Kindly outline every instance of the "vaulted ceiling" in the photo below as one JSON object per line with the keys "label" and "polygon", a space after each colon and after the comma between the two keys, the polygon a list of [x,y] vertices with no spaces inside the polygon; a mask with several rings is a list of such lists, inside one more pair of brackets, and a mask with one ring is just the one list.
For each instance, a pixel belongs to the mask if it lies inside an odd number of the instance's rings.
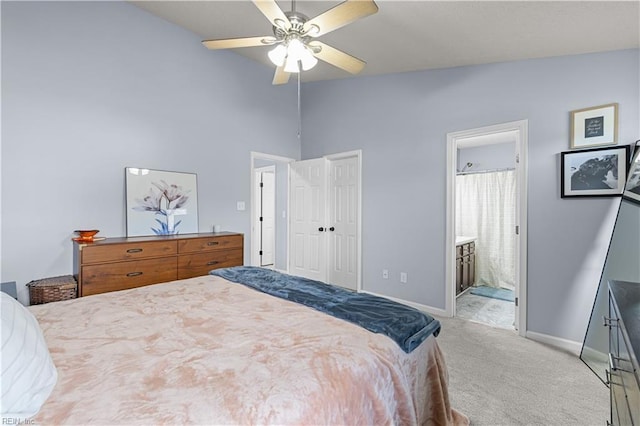
{"label": "vaulted ceiling", "polygon": [[[361,75],[374,75],[576,54],[634,48],[640,47],[640,1],[414,1],[376,0],[380,9],[377,13],[321,37],[321,41],[368,62]],[[201,1],[133,1],[132,3],[149,12],[195,33],[203,40],[212,39],[272,35],[272,26],[251,1]],[[303,73],[303,82],[351,77],[349,73],[321,62],[313,69]],[[312,18],[340,3],[339,1],[303,1],[296,1],[296,10]],[[274,69],[267,57],[268,47],[239,48],[234,51]],[[278,1],[279,6],[285,11],[291,10],[291,1]],[[210,55],[219,55],[219,51],[210,51]]]}

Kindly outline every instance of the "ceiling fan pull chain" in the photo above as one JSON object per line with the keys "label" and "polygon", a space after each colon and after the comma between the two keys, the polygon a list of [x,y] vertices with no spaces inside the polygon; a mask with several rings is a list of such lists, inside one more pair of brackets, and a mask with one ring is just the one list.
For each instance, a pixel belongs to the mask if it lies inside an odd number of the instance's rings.
{"label": "ceiling fan pull chain", "polygon": [[301,119],[301,72],[297,72],[297,89],[298,115],[298,140],[301,141],[301,133],[302,129],[301,128],[302,124]]}

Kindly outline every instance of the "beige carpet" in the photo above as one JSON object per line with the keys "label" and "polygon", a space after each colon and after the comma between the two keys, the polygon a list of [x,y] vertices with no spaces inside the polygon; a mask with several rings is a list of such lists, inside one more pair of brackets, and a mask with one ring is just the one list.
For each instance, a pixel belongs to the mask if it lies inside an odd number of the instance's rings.
{"label": "beige carpet", "polygon": [[472,425],[593,425],[604,426],[609,416],[608,388],[576,356],[519,336],[513,331],[491,327],[457,318],[438,318],[444,327],[437,339],[444,352],[450,376],[450,393],[452,406],[470,417]]}

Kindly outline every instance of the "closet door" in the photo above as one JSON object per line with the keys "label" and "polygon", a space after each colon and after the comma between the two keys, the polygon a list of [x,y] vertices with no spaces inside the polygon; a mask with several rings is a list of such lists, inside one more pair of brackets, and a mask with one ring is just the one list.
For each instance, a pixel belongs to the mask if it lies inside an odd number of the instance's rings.
{"label": "closet door", "polygon": [[296,162],[291,164],[290,183],[290,234],[289,273],[321,281],[326,281],[326,226],[326,176],[327,160],[323,158]]}
{"label": "closet door", "polygon": [[356,156],[343,159],[334,160],[330,161],[329,207],[329,216],[327,236],[329,240],[328,277],[328,282],[353,290],[357,290],[358,216],[358,195],[359,185],[358,160]]}

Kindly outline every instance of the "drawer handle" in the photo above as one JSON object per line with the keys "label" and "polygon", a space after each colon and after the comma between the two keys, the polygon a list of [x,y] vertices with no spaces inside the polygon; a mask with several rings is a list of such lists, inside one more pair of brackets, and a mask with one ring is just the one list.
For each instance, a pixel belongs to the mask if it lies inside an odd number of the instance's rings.
{"label": "drawer handle", "polygon": [[215,261],[211,261],[207,263],[207,266],[210,266],[215,265],[219,263],[219,261],[217,261],[213,260]]}
{"label": "drawer handle", "polygon": [[129,249],[128,248],[127,253],[138,253],[143,251],[143,249],[139,248],[135,248],[133,249]]}
{"label": "drawer handle", "polygon": [[127,277],[134,277],[139,276],[143,274],[143,272],[131,272],[126,274]]}
{"label": "drawer handle", "polygon": [[220,243],[216,241],[211,241],[207,243],[207,246],[212,246],[217,245]]}

